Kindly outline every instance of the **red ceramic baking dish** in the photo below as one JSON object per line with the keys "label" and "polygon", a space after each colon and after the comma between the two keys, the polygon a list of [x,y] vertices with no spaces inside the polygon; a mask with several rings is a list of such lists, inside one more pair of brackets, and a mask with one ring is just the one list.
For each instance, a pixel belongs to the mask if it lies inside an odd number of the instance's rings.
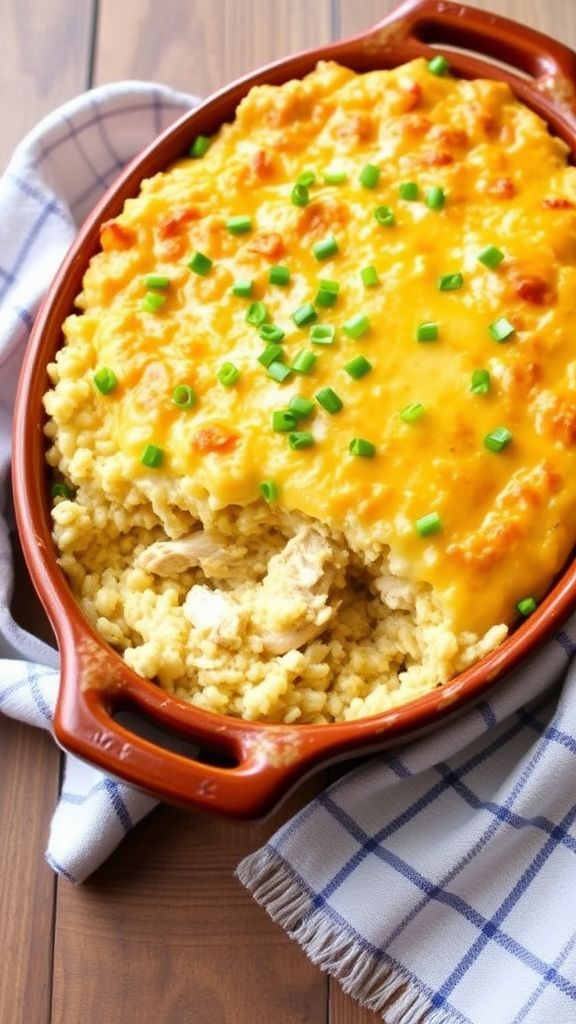
{"label": "red ceramic baking dish", "polygon": [[[191,136],[211,133],[232,116],[239,101],[253,85],[283,82],[310,72],[319,59],[333,59],[359,72],[392,67],[423,55],[434,55],[433,44],[449,52],[454,73],[467,78],[486,77],[506,81],[519,99],[536,111],[573,151],[576,147],[576,55],[560,43],[512,21],[456,3],[439,0],[408,0],[373,28],[359,36],[279,61],[244,77],[207,100],[175,124],[128,167],[87,220],[53,282],[37,318],[22,369],[15,411],[13,459],[14,491],[20,538],[33,581],[55,629],[61,654],[61,684],[55,718],[55,735],[64,748],[111,774],[169,801],[241,818],[262,817],[302,777],[321,764],[383,748],[419,734],[475,700],[531,654],[563,622],[576,605],[576,563],[571,562],[534,614],[492,653],[441,688],[398,709],[351,723],[293,726],[250,723],[196,709],[135,674],[85,620],[58,565],[51,537],[44,452],[42,396],[49,385],[45,368],[61,343],[61,324],[71,311],[89,260],[99,247],[99,225],[120,212],[126,198],[136,194],[142,179],[162,170],[186,151]],[[133,729],[125,711],[134,711],[153,725],[153,739]],[[195,754],[183,749],[193,742]]]}

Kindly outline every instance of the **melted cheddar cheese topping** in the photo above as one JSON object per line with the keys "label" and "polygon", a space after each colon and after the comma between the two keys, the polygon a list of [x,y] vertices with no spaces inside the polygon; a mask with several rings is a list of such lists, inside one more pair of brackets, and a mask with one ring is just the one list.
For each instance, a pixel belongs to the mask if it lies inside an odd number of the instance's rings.
{"label": "melted cheddar cheese topping", "polygon": [[[423,59],[394,70],[359,74],[326,62],[301,81],[253,89],[240,105],[234,122],[223,126],[202,159],[187,158],[149,180],[116,220],[102,227],[102,252],[92,260],[79,301],[83,314],[68,320],[64,332],[91,338],[96,369],[110,367],[120,383],[110,395],[98,395],[103,436],[125,455],[130,474],[188,478],[191,489],[215,508],[258,501],[261,481],[275,482],[279,503],[364,538],[364,545],[388,545],[394,572],[432,585],[453,627],[481,634],[494,623],[515,621],[515,603],[530,595],[539,599],[570,553],[576,533],[576,171],[567,165],[567,147],[501,83],[433,75]],[[285,331],[278,361],[289,368],[303,349],[318,357],[309,373],[291,372],[283,383],[273,380],[259,358],[267,344],[246,317],[251,302],[264,302],[268,321]],[[314,445],[294,451],[286,433],[272,430],[272,415],[297,395],[315,400],[315,415],[296,426],[314,437]],[[314,345],[307,326],[297,327],[292,314],[305,303],[314,304],[322,279],[339,282],[338,299],[331,308],[316,304],[317,323],[336,327],[332,345]],[[154,313],[142,308],[149,273],[169,277],[165,303]],[[170,399],[178,383],[192,386],[198,399],[190,410],[176,407]],[[330,415],[314,397],[327,386],[337,392],[343,409]],[[290,198],[299,174],[313,171],[305,206]],[[500,452],[486,447],[485,437],[501,426],[512,435]],[[140,460],[148,443],[163,450],[161,466],[148,469]],[[422,537],[414,523],[436,512],[442,529]],[[491,388],[485,395],[471,391],[472,373],[487,369]],[[368,440],[376,447],[373,459],[349,453],[353,438]],[[225,360],[239,369],[238,381],[227,388],[217,378]],[[344,367],[358,355],[369,361],[370,371],[357,380]],[[207,274],[197,274],[187,266],[196,251],[213,261]],[[269,271],[274,264],[290,268],[288,285],[270,284]],[[350,337],[344,326],[359,315],[370,323],[360,338]],[[338,250],[322,260],[313,253],[317,243],[333,236]],[[487,266],[477,257],[490,245],[505,256],[496,267]],[[237,215],[250,217],[249,231],[233,235],[226,222]],[[421,323],[437,324],[437,340],[417,341]],[[380,171],[372,188],[361,183],[360,175],[367,163]],[[414,402],[424,407],[419,418],[407,423],[399,413]],[[250,299],[232,294],[238,280],[254,282]],[[446,274],[461,274],[460,286],[444,291],[438,284]],[[393,210],[393,224],[379,223],[374,212],[382,205]],[[375,266],[379,283],[366,287],[359,271]],[[499,342],[489,328],[504,317],[509,333]],[[402,199],[399,185],[415,182],[418,198]],[[430,189],[443,189],[440,210],[426,201]],[[325,183],[325,170],[345,172],[337,184]]]}

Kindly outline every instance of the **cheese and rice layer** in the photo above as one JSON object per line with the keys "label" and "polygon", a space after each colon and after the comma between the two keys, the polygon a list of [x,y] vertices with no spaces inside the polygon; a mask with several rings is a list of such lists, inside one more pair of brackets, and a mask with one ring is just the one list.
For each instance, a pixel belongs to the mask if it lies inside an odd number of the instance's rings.
{"label": "cheese and rice layer", "polygon": [[134,670],[197,707],[254,720],[291,723],[325,723],[359,718],[404,704],[442,684],[500,643],[521,613],[533,609],[574,546],[576,498],[576,174],[563,143],[500,82],[457,80],[441,67],[418,60],[397,69],[360,74],[326,62],[302,80],[253,89],[214,138],[191,140],[193,154],[142,184],[141,193],[101,230],[102,251],[91,261],[61,348],[49,370],[53,388],[45,395],[49,463],[55,472],[54,537],[63,569],[88,619]]}

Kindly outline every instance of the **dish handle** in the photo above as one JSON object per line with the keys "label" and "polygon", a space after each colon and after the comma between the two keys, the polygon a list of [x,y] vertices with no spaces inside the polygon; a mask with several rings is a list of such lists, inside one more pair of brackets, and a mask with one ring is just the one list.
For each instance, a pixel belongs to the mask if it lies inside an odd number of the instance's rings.
{"label": "dish handle", "polygon": [[447,0],[406,0],[363,36],[370,47],[404,44],[421,53],[426,52],[426,44],[445,44],[493,58],[525,73],[534,79],[534,86],[560,109],[572,128],[576,130],[576,53],[562,43],[532,28],[497,14]]}
{"label": "dish handle", "polygon": [[329,732],[313,739],[295,727],[256,724],[204,711],[164,693],[159,687],[135,675],[114,656],[102,649],[102,644],[82,639],[77,647],[64,646],[61,671],[61,682],[54,722],[54,736],[65,750],[100,768],[104,772],[170,803],[251,821],[266,816],[305,774],[324,761],[337,742]]}

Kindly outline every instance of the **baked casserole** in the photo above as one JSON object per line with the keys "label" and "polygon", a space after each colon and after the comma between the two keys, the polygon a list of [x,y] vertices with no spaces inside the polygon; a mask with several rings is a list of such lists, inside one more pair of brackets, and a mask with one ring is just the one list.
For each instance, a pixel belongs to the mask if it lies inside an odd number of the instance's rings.
{"label": "baked casserole", "polygon": [[440,56],[362,75],[328,62],[301,80],[254,88],[215,137],[191,140],[190,155],[151,179],[101,231],[102,251],[92,260],[50,374],[53,388],[46,394],[48,461],[54,472],[54,537],[61,565],[88,619],[136,672],[200,708],[253,720],[318,724],[360,718],[400,706],[446,682],[502,642],[510,627],[533,610],[573,548],[576,531],[576,360],[571,339],[576,305],[576,171],[567,164],[567,147],[502,82],[456,80]]}

